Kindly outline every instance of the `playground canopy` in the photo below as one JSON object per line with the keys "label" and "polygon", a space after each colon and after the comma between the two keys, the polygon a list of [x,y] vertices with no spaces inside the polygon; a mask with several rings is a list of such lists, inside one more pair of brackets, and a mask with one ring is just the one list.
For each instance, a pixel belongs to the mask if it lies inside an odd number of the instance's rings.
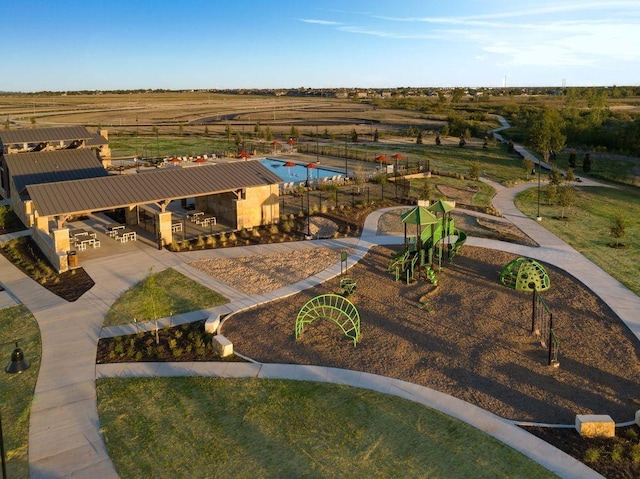
{"label": "playground canopy", "polygon": [[430,225],[438,223],[438,219],[424,207],[420,206],[416,206],[411,210],[405,213],[401,216],[401,220],[404,225],[405,248],[407,244],[407,224],[416,224],[416,243],[420,237],[420,226]]}
{"label": "playground canopy", "polygon": [[427,208],[430,212],[439,213],[445,214],[451,211],[455,208],[455,201],[439,200]]}

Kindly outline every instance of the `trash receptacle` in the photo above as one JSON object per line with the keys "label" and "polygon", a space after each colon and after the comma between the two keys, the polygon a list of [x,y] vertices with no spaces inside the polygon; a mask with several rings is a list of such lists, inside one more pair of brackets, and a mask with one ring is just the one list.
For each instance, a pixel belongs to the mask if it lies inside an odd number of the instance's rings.
{"label": "trash receptacle", "polygon": [[77,268],[78,266],[78,259],[77,252],[75,251],[70,251],[68,254],[68,265],[70,269]]}

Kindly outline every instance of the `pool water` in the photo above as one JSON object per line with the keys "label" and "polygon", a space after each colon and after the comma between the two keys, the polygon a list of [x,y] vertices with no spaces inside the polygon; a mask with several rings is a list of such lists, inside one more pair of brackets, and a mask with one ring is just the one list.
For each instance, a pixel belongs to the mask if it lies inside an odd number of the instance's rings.
{"label": "pool water", "polygon": [[261,164],[269,169],[283,180],[283,182],[300,182],[308,180],[316,180],[324,178],[331,178],[335,176],[344,177],[344,172],[342,172],[321,167],[307,169],[304,164],[296,164],[296,166],[290,167],[285,167],[285,161],[266,158],[268,159],[259,160]]}

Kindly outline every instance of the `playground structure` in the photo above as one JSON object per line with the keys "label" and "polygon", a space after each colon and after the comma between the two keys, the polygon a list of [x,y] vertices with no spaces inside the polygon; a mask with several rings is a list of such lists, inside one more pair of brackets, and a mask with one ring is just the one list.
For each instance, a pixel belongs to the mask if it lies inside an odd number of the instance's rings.
{"label": "playground structure", "polygon": [[297,316],[295,324],[295,335],[296,341],[300,336],[305,326],[313,322],[318,319],[328,319],[338,325],[346,336],[352,339],[355,347],[360,336],[360,316],[358,311],[353,303],[343,296],[335,294],[323,294],[315,297],[308,301],[300,310]]}
{"label": "playground structure", "polygon": [[350,276],[347,276],[346,274],[348,270],[347,259],[347,252],[342,250],[341,255],[341,272],[339,286],[341,294],[345,297],[355,293],[357,285],[357,280]]}
{"label": "playground structure", "polygon": [[499,280],[501,284],[517,291],[528,292],[533,292],[532,307],[531,333],[538,337],[543,348],[548,350],[548,365],[559,367],[558,355],[560,344],[554,332],[553,325],[553,315],[541,293],[550,288],[550,279],[544,267],[536,261],[529,258],[519,257],[506,264],[501,271]]}
{"label": "playground structure", "polygon": [[[425,276],[432,284],[437,285],[437,279],[434,266],[437,261],[438,272],[442,266],[442,260],[447,249],[449,261],[452,261],[460,247],[464,244],[467,238],[465,233],[455,228],[454,221],[450,214],[455,206],[454,202],[439,200],[428,207],[417,206],[401,216],[404,226],[404,248],[394,256],[387,270],[394,273],[396,282],[401,279],[407,283],[411,283],[422,270]],[[407,224],[416,224],[416,230],[415,241],[411,242],[407,234]]]}

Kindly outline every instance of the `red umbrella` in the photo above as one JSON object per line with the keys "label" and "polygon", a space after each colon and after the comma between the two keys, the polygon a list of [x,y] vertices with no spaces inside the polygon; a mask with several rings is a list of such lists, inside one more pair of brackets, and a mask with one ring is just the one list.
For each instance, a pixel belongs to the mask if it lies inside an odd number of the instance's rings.
{"label": "red umbrella", "polygon": [[274,140],[271,144],[275,147],[281,146],[281,144],[278,140]]}
{"label": "red umbrella", "polygon": [[388,161],[387,157],[384,155],[380,155],[375,158],[375,159],[381,163],[387,163]]}
{"label": "red umbrella", "polygon": [[291,175],[290,168],[296,166],[296,164],[290,161],[287,161],[283,166],[288,168],[288,173],[290,177]]}
{"label": "red umbrella", "polygon": [[181,161],[181,160],[176,157],[173,157],[170,161],[173,163],[177,163]]}
{"label": "red umbrella", "polygon": [[241,158],[245,159],[250,158],[250,155],[244,150],[242,150],[239,154],[239,158]]}
{"label": "red umbrella", "polygon": [[197,163],[203,163],[207,161],[203,158],[203,157],[199,157],[194,161]]}
{"label": "red umbrella", "polygon": [[392,159],[393,158],[396,160],[401,160],[405,158],[405,155],[404,155],[400,153],[395,153],[397,154],[392,155]]}
{"label": "red umbrella", "polygon": [[305,164],[305,168],[307,168],[307,179],[309,179],[309,172],[311,169],[315,169],[318,168],[318,164],[313,162],[306,165]]}
{"label": "red umbrella", "polygon": [[293,138],[288,138],[290,139],[286,142],[290,145],[294,145],[296,142],[297,141]]}

